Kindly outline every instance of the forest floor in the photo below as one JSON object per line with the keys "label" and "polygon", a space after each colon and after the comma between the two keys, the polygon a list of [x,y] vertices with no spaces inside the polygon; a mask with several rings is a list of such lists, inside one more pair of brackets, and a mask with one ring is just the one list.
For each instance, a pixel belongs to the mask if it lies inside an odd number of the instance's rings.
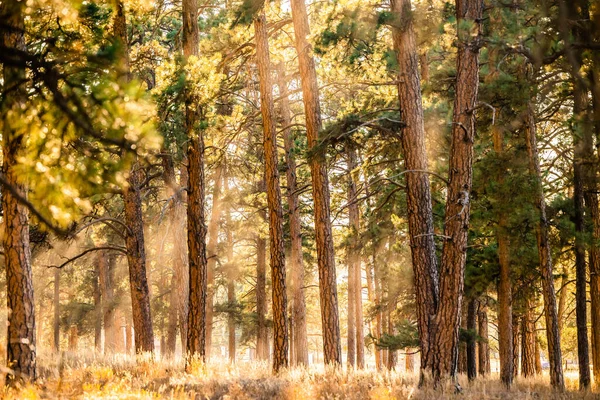
{"label": "forest floor", "polygon": [[417,376],[403,373],[379,373],[372,371],[323,370],[323,368],[293,369],[272,377],[268,364],[242,362],[232,366],[226,361],[211,364],[186,374],[181,363],[160,361],[144,361],[136,363],[132,358],[118,357],[110,359],[96,359],[80,357],[64,357],[60,360],[42,358],[39,363],[39,382],[19,389],[3,390],[0,397],[10,399],[152,399],[160,398],[175,399],[369,399],[573,399],[600,399],[600,393],[581,394],[577,390],[576,374],[567,378],[568,392],[556,395],[549,386],[547,376],[529,380],[519,379],[509,392],[500,384],[496,377],[480,378],[470,384],[463,375],[459,379],[463,393],[457,394],[453,385],[449,384],[441,390],[435,391],[430,388],[417,389]]}

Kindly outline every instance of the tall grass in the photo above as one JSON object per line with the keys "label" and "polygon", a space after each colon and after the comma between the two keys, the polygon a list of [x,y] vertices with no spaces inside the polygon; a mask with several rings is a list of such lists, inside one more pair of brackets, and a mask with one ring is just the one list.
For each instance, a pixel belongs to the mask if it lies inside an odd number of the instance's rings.
{"label": "tall grass", "polygon": [[4,389],[0,394],[7,399],[154,399],[158,398],[177,399],[431,399],[600,399],[599,393],[581,393],[576,390],[576,375],[567,378],[568,391],[564,393],[556,393],[549,387],[547,377],[542,376],[532,379],[517,379],[515,385],[507,391],[495,377],[481,378],[469,383],[464,375],[458,378],[463,391],[457,394],[455,385],[449,382],[436,390],[430,387],[417,388],[417,375],[396,372],[356,371],[341,369],[327,369],[318,366],[307,368],[293,368],[273,377],[269,364],[258,362],[241,362],[233,365],[224,360],[218,360],[205,365],[196,365],[189,374],[185,372],[181,360],[172,361],[143,358],[136,360],[132,357],[117,355],[111,357],[67,354],[59,357],[43,356],[39,362],[39,380],[36,384],[14,389]]}

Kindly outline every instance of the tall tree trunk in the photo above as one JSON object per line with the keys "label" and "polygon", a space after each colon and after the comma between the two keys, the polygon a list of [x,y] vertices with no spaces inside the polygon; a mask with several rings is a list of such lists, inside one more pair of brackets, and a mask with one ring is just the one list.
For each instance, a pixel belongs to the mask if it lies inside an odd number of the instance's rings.
{"label": "tall tree trunk", "polygon": [[[235,363],[236,355],[236,331],[235,308],[236,303],[235,284],[237,270],[234,259],[234,248],[233,229],[230,210],[228,209],[226,213],[226,229],[227,267],[225,272],[227,279],[227,293],[228,307],[229,311],[227,324],[228,328],[228,353],[230,363]],[[228,177],[225,175],[225,187],[228,191]]]}
{"label": "tall tree trunk", "polygon": [[102,350],[102,318],[103,314],[102,309],[102,293],[100,289],[100,271],[98,263],[94,263],[93,284],[94,310],[94,342],[95,350],[97,354],[101,354]]}
{"label": "tall tree trunk", "polygon": [[[370,258],[372,262],[366,261],[366,273],[367,281],[368,299],[370,304],[375,305],[379,304],[376,295],[375,282],[374,284],[375,276],[374,270],[375,268],[375,250],[373,250],[373,254]],[[381,367],[381,360],[380,351],[378,347],[374,344],[374,352],[376,368],[379,371]],[[375,327],[371,319],[369,326],[370,335],[375,338],[378,338],[377,321],[376,319],[375,323]]]}
{"label": "tall tree trunk", "polygon": [[[137,161],[131,168],[127,180],[128,184],[123,193],[125,223],[128,227],[125,240],[126,244],[130,283],[133,319],[135,330],[135,341],[136,353],[154,351],[154,342],[148,285],[146,271],[146,261],[143,216],[142,212],[141,187],[143,180],[143,174]],[[117,0],[113,26],[114,34],[119,46],[119,52],[118,56],[121,61],[121,71],[127,80],[129,80],[129,61],[126,20],[123,1]]]}
{"label": "tall tree trunk", "polygon": [[[60,353],[60,273],[61,269],[57,268],[54,275],[54,306],[53,335],[53,349],[56,353]],[[95,290],[93,295],[96,296]]]}
{"label": "tall tree trunk", "polygon": [[552,386],[560,390],[564,390],[564,379],[562,367],[562,357],[560,345],[560,333],[558,327],[558,321],[555,290],[553,280],[553,270],[551,254],[548,236],[548,221],[546,215],[546,206],[542,183],[542,179],[538,155],[537,144],[535,118],[533,108],[530,103],[526,116],[526,141],[529,160],[529,166],[530,172],[535,180],[536,190],[535,205],[539,213],[539,220],[536,226],[536,234],[542,279],[542,290],[544,298],[544,311],[545,315],[550,369],[550,378]]}
{"label": "tall tree trunk", "polygon": [[[388,349],[387,360],[387,369],[390,371],[395,370],[396,366],[398,362],[398,350]],[[387,317],[387,330],[390,335],[394,335],[397,333],[391,316],[392,311],[396,308],[396,304],[390,305],[389,303],[386,311]]]}
{"label": "tall tree trunk", "polygon": [[479,372],[482,377],[491,373],[490,356],[488,331],[487,298],[483,301],[479,300],[478,317],[478,334],[480,338],[478,343],[479,347],[478,355],[479,359]]}
{"label": "tall tree trunk", "polygon": [[[25,206],[21,204],[9,190],[2,190],[3,234],[4,267],[6,274],[8,318],[7,345],[7,366],[15,373],[6,375],[6,384],[13,385],[23,381],[36,379],[36,342],[35,315],[32,278],[28,212]],[[1,112],[3,126],[2,135],[3,165],[2,171],[8,184],[26,197],[26,188],[16,171],[27,137],[18,131],[10,114],[19,113],[26,107],[27,95],[25,90],[26,72],[24,68],[3,65],[3,97]],[[9,0],[0,3],[0,16],[5,28],[0,36],[0,43],[6,48],[25,52],[24,23],[24,2]]]}
{"label": "tall tree trunk", "polygon": [[[479,69],[480,25],[482,18],[483,2],[475,0],[456,0],[456,12],[458,32],[458,42],[456,92],[454,102],[452,137],[449,165],[449,180],[445,213],[444,241],[441,260],[441,275],[445,278],[440,281],[440,296],[435,325],[433,375],[437,379],[443,376],[454,376],[456,361],[462,301],[470,209],[470,194],[472,182],[473,145],[475,133],[475,115],[479,78]],[[467,31],[464,24],[470,27]]]}
{"label": "tall tree trunk", "polygon": [[365,368],[365,354],[364,331],[363,309],[362,304],[362,272],[360,255],[357,254],[357,258],[355,271],[355,279],[354,277],[356,288],[354,301],[355,303],[356,334],[356,362],[357,368],[361,369]]}
{"label": "tall tree trunk", "polygon": [[416,299],[417,319],[420,341],[421,370],[419,382],[424,383],[426,369],[430,372],[433,364],[432,342],[433,318],[438,305],[438,290],[439,280],[435,250],[431,192],[428,172],[428,165],[425,144],[425,135],[417,47],[413,25],[411,4],[410,0],[391,0],[391,8],[397,21],[392,29],[394,48],[397,53],[399,68],[398,92],[401,115],[404,126],[402,133],[402,143],[405,170],[412,171],[406,175],[406,190],[408,222]]}
{"label": "tall tree trunk", "polygon": [[69,331],[69,343],[68,348],[70,352],[75,353],[77,352],[78,346],[78,330],[77,325],[71,325]]}
{"label": "tall tree trunk", "polygon": [[357,157],[355,148],[350,147],[347,149],[348,167],[349,173],[348,200],[349,224],[352,232],[351,242],[349,248],[348,262],[349,268],[349,285],[352,284],[352,291],[349,290],[349,297],[348,302],[353,304],[353,309],[355,337],[356,357],[356,366],[360,369],[364,368],[365,364],[364,355],[364,340],[362,302],[362,276],[361,269],[360,240],[359,236],[360,230],[360,211],[358,203],[356,200],[357,195],[356,182],[354,172],[357,167]]}
{"label": "tall tree trunk", "polygon": [[536,339],[535,322],[532,311],[533,303],[530,299],[528,299],[524,316],[522,317],[521,340],[522,349],[521,356],[521,374],[525,377],[532,377],[536,374],[535,367],[535,347]]}
{"label": "tall tree trunk", "polygon": [[600,243],[600,209],[598,204],[597,183],[594,183],[596,189],[586,193],[585,201],[590,212],[590,218],[592,221],[592,242],[589,249],[590,296],[591,304],[591,328],[592,356],[593,374],[596,385],[600,385],[600,288],[600,251],[598,243]]}
{"label": "tall tree trunk", "polygon": [[144,234],[140,185],[143,179],[142,171],[135,164],[128,179],[129,186],[124,190],[125,220],[128,227],[126,238],[127,258],[129,266],[129,272],[132,306],[132,311],[135,334],[135,349],[137,353],[154,351],[154,342],[151,313],[150,309],[149,288],[146,275],[146,258],[144,244]]}
{"label": "tall tree trunk", "polygon": [[[383,300],[381,284],[381,268],[379,262],[378,264],[377,256],[381,251],[383,245],[381,242],[377,242],[377,240],[373,240],[373,253],[372,257],[373,259],[372,263],[373,267],[373,288],[374,298],[373,296],[374,303],[377,308],[375,319],[375,337],[378,341],[381,339],[383,332],[383,314],[382,312]],[[385,350],[376,346],[375,349],[376,367],[378,371],[383,370],[385,359]]]}
{"label": "tall tree trunk", "polygon": [[[191,91],[188,87],[185,91],[185,132],[188,139],[187,157],[188,185],[187,232],[189,267],[189,297],[187,351],[187,357],[196,357],[204,363],[206,352],[206,327],[207,277],[206,238],[207,231],[204,212],[205,204],[204,147],[204,140],[202,132],[197,126],[201,115],[201,111]],[[185,60],[198,55],[199,38],[198,23],[198,5],[197,0],[183,0],[182,11],[183,15],[182,38],[183,49]]]}
{"label": "tall tree trunk", "polygon": [[[585,199],[586,205],[590,213],[590,218],[592,222],[592,242],[589,249],[590,298],[591,302],[591,330],[593,374],[596,385],[600,385],[600,246],[600,210],[598,198],[598,181],[597,177],[598,169],[598,160],[600,157],[600,153],[593,155],[594,161],[592,168],[595,169],[590,180],[591,190],[586,193]],[[594,51],[592,57],[593,66],[591,74],[592,87],[593,125],[594,132],[597,141],[600,140],[600,52]],[[597,34],[600,30],[596,21],[595,30]]]}
{"label": "tall tree trunk", "polygon": [[414,354],[411,353],[412,349],[406,349],[405,362],[405,369],[406,373],[411,374],[414,372]]}
{"label": "tall tree trunk", "polygon": [[[467,371],[468,379],[471,380],[475,379],[477,375],[476,356],[476,341],[473,337],[467,344]],[[473,334],[477,332],[477,317],[478,301],[475,299],[470,299],[467,309],[467,322],[466,326],[469,332]]]}
{"label": "tall tree trunk", "polygon": [[[577,345],[578,350],[579,386],[582,391],[589,388],[591,384],[589,361],[589,348],[587,330],[587,277],[585,232],[584,201],[586,194],[596,189],[593,184],[595,177],[593,173],[593,143],[594,139],[588,111],[588,99],[589,95],[587,86],[580,74],[582,63],[582,55],[580,50],[574,50],[567,45],[568,56],[572,69],[573,93],[574,100],[573,111],[574,120],[573,141],[574,152],[573,163],[574,202],[575,210],[574,220],[575,232],[576,309]],[[588,1],[576,1],[568,3],[569,19],[574,22],[584,19],[589,20]],[[583,35],[581,24],[574,24],[572,29],[575,40],[582,42]]]}
{"label": "tall tree trunk", "polygon": [[[467,343],[463,341],[459,341],[458,346],[457,373],[462,374],[467,374]],[[467,330],[467,311],[464,303],[461,311],[460,330]]]}
{"label": "tall tree trunk", "polygon": [[214,317],[213,315],[215,288],[215,269],[218,257],[217,252],[219,229],[219,225],[222,207],[221,204],[221,193],[223,165],[219,163],[214,173],[214,184],[212,196],[212,203],[211,218],[208,227],[208,241],[206,249],[206,253],[208,258],[207,264],[208,278],[208,286],[206,306],[206,357],[210,358],[212,343],[213,321]]}
{"label": "tall tree trunk", "polygon": [[175,168],[172,155],[163,156],[163,176],[168,195],[172,202],[172,206],[169,213],[170,232],[173,244],[173,270],[171,282],[171,287],[167,335],[167,356],[175,353],[178,326],[182,347],[182,352],[185,356],[187,332],[188,296],[189,286],[188,278],[189,272],[187,266],[187,244],[185,239],[186,211],[184,205],[187,199],[185,189],[187,185],[187,167],[183,165],[180,171],[180,181],[177,185],[175,174]]}
{"label": "tall tree trunk", "polygon": [[[510,241],[508,233],[508,216],[503,210],[499,210],[500,214],[498,219],[498,223],[495,234],[498,247],[498,258],[500,271],[497,290],[498,294],[498,336],[500,367],[500,377],[502,381],[506,386],[511,386],[513,379],[515,366],[513,360],[513,352],[514,346],[512,333],[513,329],[512,310],[512,288],[510,258]],[[501,129],[494,127],[493,134],[494,150],[498,157],[501,157],[504,151],[504,138]],[[496,178],[500,186],[504,180],[505,171],[501,170]]]}
{"label": "tall tree trunk", "polygon": [[[358,202],[356,200],[357,193],[356,184],[354,180],[353,173],[357,166],[356,155],[356,150],[351,143],[346,145],[346,149],[348,172],[348,212],[350,235],[351,235],[347,249],[348,281],[348,352],[347,359],[348,365],[354,367],[356,363],[360,368],[364,367],[364,353],[362,353],[362,360],[359,360],[359,351],[364,347],[364,343],[359,343],[360,330],[362,333],[362,312],[360,292],[361,292],[360,282],[360,256],[359,241],[360,219]],[[359,308],[361,312],[359,316]]]}
{"label": "tall tree trunk", "polygon": [[283,133],[286,165],[287,191],[287,196],[289,208],[289,219],[291,243],[291,254],[290,261],[292,288],[292,321],[291,332],[293,339],[293,362],[297,365],[308,365],[308,347],[306,311],[304,288],[304,273],[301,226],[297,187],[296,162],[293,152],[294,148],[294,143],[291,130],[291,121],[288,89],[285,74],[284,64],[280,63],[278,67],[278,85],[280,93],[280,109],[283,128]]}
{"label": "tall tree trunk", "polygon": [[273,371],[276,372],[288,366],[287,295],[286,288],[285,253],[283,231],[283,211],[281,201],[281,192],[279,182],[276,124],[272,91],[271,72],[268,43],[268,35],[264,10],[254,20],[256,46],[256,55],[259,74],[259,84],[264,137],[265,175],[267,190],[267,199],[269,214],[270,261],[272,285],[273,338]]}
{"label": "tall tree trunk", "polygon": [[126,318],[126,321],[124,322],[125,338],[125,350],[126,354],[131,354],[134,346],[133,345],[133,338],[132,331],[133,329],[129,318]]}
{"label": "tall tree trunk", "polygon": [[579,384],[580,390],[586,390],[590,387],[591,381],[589,362],[589,347],[587,333],[586,274],[585,239],[584,200],[585,192],[590,189],[590,173],[592,169],[588,163],[592,161],[593,153],[593,139],[588,110],[588,84],[581,75],[583,61],[582,50],[573,48],[571,41],[582,42],[588,39],[589,34],[586,29],[589,24],[581,22],[590,20],[588,1],[562,1],[558,2],[559,14],[558,27],[564,42],[566,60],[571,64],[571,78],[573,85],[573,145],[574,149],[573,164],[574,201],[575,211],[574,219],[575,229],[576,308],[576,317],[579,377]]}
{"label": "tall tree trunk", "polygon": [[564,325],[565,315],[566,303],[568,292],[567,288],[569,284],[568,268],[564,266],[562,271],[561,278],[561,286],[559,295],[557,315],[558,317],[558,330],[562,335],[563,323]]}
{"label": "tall tree trunk", "polygon": [[180,283],[181,279],[181,269],[178,264],[181,260],[181,256],[178,252],[178,247],[177,242],[181,240],[181,231],[182,225],[179,217],[181,214],[180,208],[182,207],[179,194],[179,189],[176,180],[173,158],[170,154],[162,157],[163,171],[163,177],[166,188],[166,192],[172,204],[169,215],[169,225],[171,236],[173,240],[173,251],[172,255],[173,263],[173,269],[171,279],[169,298],[169,311],[167,319],[167,336],[164,348],[161,341],[161,355],[168,357],[175,355],[178,324],[179,306],[179,299],[181,291]]}
{"label": "tall tree trunk", "polygon": [[[182,355],[185,357],[187,350],[188,324],[189,302],[189,259],[186,234],[187,224],[187,208],[183,205],[187,203],[187,191],[180,189],[180,202],[175,211],[175,217],[178,222],[177,229],[177,235],[174,239],[174,244],[175,260],[174,267],[176,272],[176,279],[179,294],[177,300],[177,313],[179,325],[179,331],[182,351]],[[187,160],[186,159],[180,169],[180,187],[186,189],[189,183],[187,164]]]}
{"label": "tall tree trunk", "polygon": [[[340,335],[334,251],[330,212],[330,198],[328,177],[324,154],[317,154],[310,157],[309,163],[311,171],[315,226],[315,237],[317,252],[317,259],[319,278],[320,300],[325,364],[341,364],[341,340]],[[321,114],[319,100],[319,91],[314,59],[311,46],[307,39],[309,32],[309,26],[305,0],[291,0],[292,15],[301,80],[306,121],[306,127],[309,152],[318,142],[318,138],[321,127]]]}
{"label": "tall tree trunk", "polygon": [[[574,192],[573,197],[575,209],[575,257],[576,289],[575,293],[576,303],[576,316],[579,380],[580,389],[586,389],[590,387],[591,381],[589,362],[589,348],[587,332],[587,281],[586,250],[585,237],[584,200],[587,166],[584,164],[589,162],[588,146],[584,143],[585,139],[578,136],[583,132],[573,132],[574,148],[573,170]],[[574,115],[577,119],[581,118],[587,106],[587,91],[580,92],[577,88],[574,93],[575,99]],[[590,135],[589,151],[593,151],[592,136]]]}
{"label": "tall tree trunk", "polygon": [[511,332],[513,345],[512,362],[514,367],[513,372],[513,378],[517,378],[518,374],[520,343],[519,341],[520,337],[520,326],[521,316],[513,314],[512,318],[513,324],[512,330]]}
{"label": "tall tree trunk", "polygon": [[115,307],[114,290],[114,258],[110,257],[105,251],[99,251],[96,263],[97,262],[99,273],[99,280],[100,290],[102,294],[102,308],[104,332],[104,354],[109,354],[115,351],[117,346],[116,341]]}
{"label": "tall tree trunk", "polygon": [[[256,240],[257,248],[257,272],[256,295],[257,327],[257,345],[256,349],[258,358],[261,360],[269,360],[268,332],[266,322],[266,314],[267,310],[266,297],[266,240],[258,235]],[[260,213],[264,216],[264,212]]]}
{"label": "tall tree trunk", "polygon": [[536,332],[535,343],[535,367],[536,375],[541,375],[543,372],[541,360],[541,353],[539,340]]}

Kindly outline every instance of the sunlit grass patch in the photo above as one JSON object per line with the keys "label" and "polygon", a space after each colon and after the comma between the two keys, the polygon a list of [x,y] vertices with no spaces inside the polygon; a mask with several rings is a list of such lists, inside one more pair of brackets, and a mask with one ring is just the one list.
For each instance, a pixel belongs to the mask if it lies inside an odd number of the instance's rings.
{"label": "sunlit grass patch", "polygon": [[518,399],[522,400],[559,399],[596,399],[600,397],[597,393],[582,394],[577,391],[577,377],[567,377],[567,393],[559,394],[550,389],[547,375],[530,379],[517,378],[512,388],[508,391],[494,375],[470,382],[461,374],[457,380],[463,390],[458,394],[454,382],[446,382],[436,390],[431,387],[417,388],[418,379],[416,375],[393,371],[378,372],[370,370],[355,370],[343,368],[326,368],[319,366],[292,368],[273,376],[270,364],[263,362],[239,362],[233,365],[227,360],[215,360],[206,364],[198,363],[186,372],[182,359],[164,360],[149,357],[111,356],[65,354],[61,357],[49,356],[40,357],[40,382],[17,389],[4,389],[2,398],[13,399],[208,399],[321,399],[377,400],[400,399],[456,399],[464,400],[487,399]]}

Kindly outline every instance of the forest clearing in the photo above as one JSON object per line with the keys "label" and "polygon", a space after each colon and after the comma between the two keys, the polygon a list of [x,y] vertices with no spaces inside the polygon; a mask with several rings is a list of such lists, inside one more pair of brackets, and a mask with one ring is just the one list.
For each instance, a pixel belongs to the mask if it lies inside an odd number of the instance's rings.
{"label": "forest clearing", "polygon": [[583,0],[0,0],[0,219],[0,327],[0,393],[7,398],[413,399],[446,398],[488,399],[600,398],[600,2]]}

